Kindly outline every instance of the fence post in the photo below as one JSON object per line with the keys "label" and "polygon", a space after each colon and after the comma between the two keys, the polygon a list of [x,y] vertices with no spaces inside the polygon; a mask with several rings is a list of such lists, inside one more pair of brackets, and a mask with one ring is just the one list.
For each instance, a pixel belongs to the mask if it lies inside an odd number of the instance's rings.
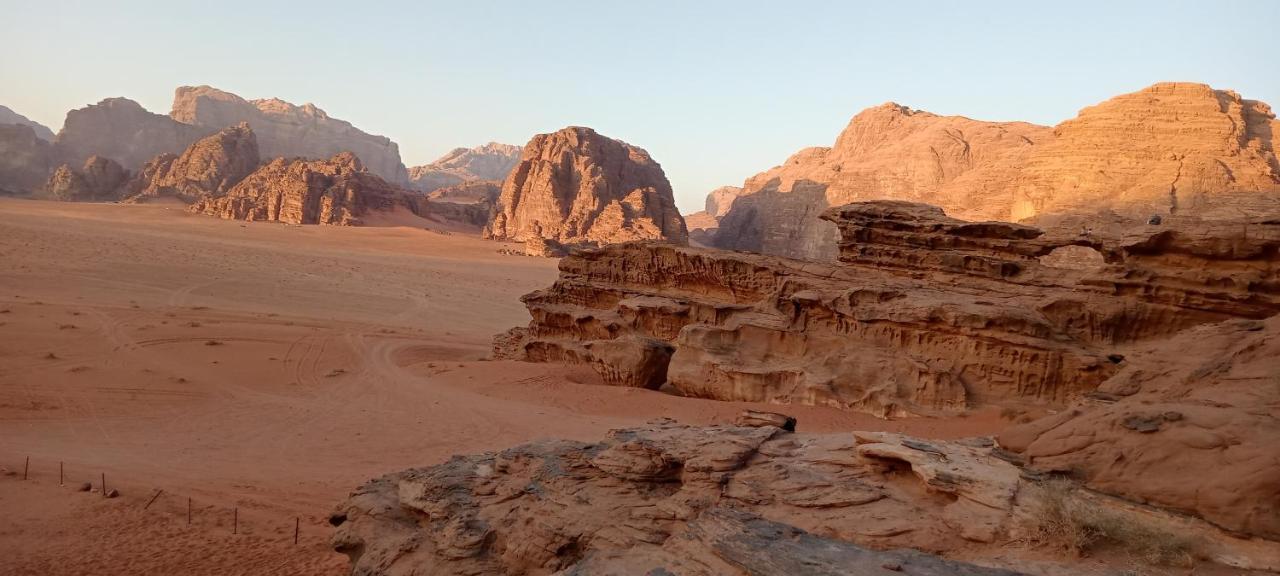
{"label": "fence post", "polygon": [[192,516],[192,502],[190,497],[188,497],[187,518],[187,524],[191,526]]}
{"label": "fence post", "polygon": [[101,473],[101,484],[102,494],[103,498],[106,498],[107,492],[107,487],[105,483],[105,473]]}
{"label": "fence post", "polygon": [[157,491],[144,507],[144,511],[160,496],[164,489],[158,489]]}
{"label": "fence post", "polygon": [[299,530],[300,518],[296,517],[295,520],[295,525],[294,544],[297,545],[299,537]]}
{"label": "fence post", "polygon": [[29,456],[27,456],[24,463],[24,467],[23,480],[27,480],[28,476],[29,462]]}
{"label": "fence post", "polygon": [[233,515],[233,535],[238,533],[238,507],[234,508]]}
{"label": "fence post", "polygon": [[59,465],[60,470],[59,485],[61,486],[65,485],[64,478],[64,463],[60,460]]}

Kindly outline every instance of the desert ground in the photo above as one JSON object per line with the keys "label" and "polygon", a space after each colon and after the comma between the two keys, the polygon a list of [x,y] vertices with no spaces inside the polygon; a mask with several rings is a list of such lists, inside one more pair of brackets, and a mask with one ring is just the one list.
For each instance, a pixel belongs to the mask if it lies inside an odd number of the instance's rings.
{"label": "desert ground", "polygon": [[[0,574],[343,574],[347,558],[329,550],[327,515],[334,505],[364,480],[404,468],[437,464],[454,454],[499,449],[543,436],[595,440],[608,430],[664,417],[696,425],[728,421],[745,408],[779,408],[682,398],[654,391],[600,386],[589,369],[486,360],[492,335],[529,320],[519,296],[553,282],[557,261],[498,253],[505,245],[414,218],[392,219],[376,227],[325,227],[230,221],[187,213],[176,205],[81,204],[2,199],[0,211],[0,468]],[[790,405],[802,432],[881,429],[939,438],[991,433],[1002,425],[997,414],[987,412],[950,420],[880,420],[864,414]],[[103,478],[121,497],[106,500],[98,491]]]}

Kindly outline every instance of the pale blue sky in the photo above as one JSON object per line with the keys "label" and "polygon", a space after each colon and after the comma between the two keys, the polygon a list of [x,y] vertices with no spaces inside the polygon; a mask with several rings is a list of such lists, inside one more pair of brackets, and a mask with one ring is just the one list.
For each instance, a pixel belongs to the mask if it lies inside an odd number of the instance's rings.
{"label": "pale blue sky", "polygon": [[66,111],[112,96],[129,96],[154,112],[167,113],[176,85],[205,83],[251,98],[276,96],[295,103],[314,102],[332,115],[399,142],[406,165],[426,163],[454,146],[472,146],[491,140],[522,144],[533,134],[580,124],[645,148],[664,166],[684,210],[698,208],[707,191],[780,163],[801,146],[829,145],[854,113],[889,100],[938,113],[1055,124],[1087,105],[1163,80],[1201,81],[1280,106],[1280,1],[924,2],[585,1],[293,2],[222,0],[199,2],[0,0],[0,29],[5,55],[0,61],[0,102],[57,130]]}

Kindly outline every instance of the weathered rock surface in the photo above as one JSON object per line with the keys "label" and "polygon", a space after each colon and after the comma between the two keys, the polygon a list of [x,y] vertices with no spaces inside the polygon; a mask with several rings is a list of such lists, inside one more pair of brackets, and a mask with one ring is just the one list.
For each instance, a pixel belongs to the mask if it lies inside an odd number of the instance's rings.
{"label": "weathered rock surface", "polygon": [[243,122],[249,123],[257,136],[260,153],[264,158],[283,157],[301,157],[313,159],[325,159],[343,152],[351,152],[373,173],[392,183],[407,183],[407,172],[401,160],[397,144],[386,137],[369,134],[344,121],[332,118],[313,104],[296,105],[277,99],[246,100],[234,94],[206,86],[183,86],[176,89],[171,119],[211,132]]}
{"label": "weathered rock surface", "polygon": [[826,208],[857,200],[898,199],[936,204],[951,214],[967,219],[1018,220],[1044,214],[1094,214],[1104,209],[1128,217],[1177,214],[1216,219],[1280,216],[1280,167],[1272,140],[1278,124],[1268,105],[1200,84],[1164,83],[1108,100],[1051,129],[1023,123],[980,122],[960,117],[942,117],[889,103],[857,114],[832,147],[803,149],[779,166],[748,179],[743,193],[723,219],[713,245],[800,258],[829,260],[836,257],[838,234],[818,217]]}
{"label": "weathered rock surface", "polygon": [[742,188],[730,186],[724,186],[714,190],[707,195],[704,210],[690,214],[684,216],[691,241],[703,246],[710,246],[714,245],[720,219],[728,213],[733,203],[743,192]]}
{"label": "weathered rock surface", "polygon": [[0,124],[0,194],[13,195],[28,195],[39,191],[46,182],[55,163],[54,148],[46,141],[40,138],[32,127],[21,124]]}
{"label": "weathered rock surface", "polygon": [[256,136],[247,123],[241,123],[195,142],[180,155],[164,154],[156,157],[145,165],[132,191],[134,201],[157,197],[175,197],[191,204],[206,195],[222,196],[257,168],[260,160]]}
{"label": "weathered rock surface", "polygon": [[45,186],[45,192],[50,198],[66,201],[99,201],[118,200],[126,191],[130,173],[113,160],[97,156],[92,156],[85,161],[82,169],[76,170],[65,164],[56,169]]}
{"label": "weathered rock surface", "polygon": [[1031,469],[1071,472],[1082,477],[1092,488],[1141,502],[1195,514],[1230,531],[1280,540],[1280,450],[1276,450],[1280,435],[1280,316],[1265,321],[1239,320],[1193,328],[1169,340],[1152,342],[1127,354],[1123,369],[1100,385],[1097,392],[1069,410],[1007,430],[999,436],[1001,446],[1023,453]]}
{"label": "weathered rock surface", "polygon": [[[1013,572],[944,560],[924,551],[885,549],[911,547],[937,553],[1006,537],[1020,484],[1017,469],[983,449],[955,443],[926,443],[891,434],[840,435],[796,437],[771,426],[689,428],[666,421],[635,429],[614,430],[601,442],[542,441],[495,453],[456,457],[441,465],[388,475],[363,485],[335,513],[334,547],[352,558],[353,573],[367,576],[481,574],[572,574],[791,575],[795,574],[892,575],[1009,575]],[[922,483],[933,495],[921,498]]]}
{"label": "weathered rock surface", "polygon": [[567,245],[607,244],[635,240],[664,240],[680,244],[688,242],[685,224],[675,206],[671,187],[660,166],[644,150],[598,134],[589,128],[569,127],[553,133],[537,135],[524,147],[520,161],[504,182],[493,217],[484,232],[487,238],[516,241],[537,237]]}
{"label": "weathered rock surface", "polygon": [[[1160,226],[1126,223],[1085,231],[1064,221],[1052,234],[1026,225],[955,220],[932,206],[886,201],[857,203],[827,212],[843,234],[841,262],[831,264],[649,243],[633,243],[577,252],[560,262],[561,278],[552,287],[524,296],[533,321],[502,336],[495,344],[496,355],[536,361],[560,361],[592,365],[614,385],[653,387],[664,368],[668,385],[681,394],[714,399],[825,405],[861,410],[884,416],[962,411],[979,405],[1032,403],[1059,407],[1095,389],[1119,370],[1118,350],[1167,337],[1192,326],[1236,318],[1263,318],[1280,312],[1280,224],[1218,225],[1173,217]],[[1054,268],[1038,260],[1061,249],[1083,246],[1097,250],[1107,263],[1096,268]],[[657,343],[672,346],[671,356],[649,353]]]}
{"label": "weathered rock surface", "polygon": [[430,192],[446,186],[454,186],[473,181],[503,181],[520,160],[522,149],[518,146],[491,142],[475,148],[456,148],[430,164],[412,167],[408,171],[409,187],[425,192]]}
{"label": "weathered rock surface", "polygon": [[373,211],[391,211],[402,208],[417,214],[420,210],[420,195],[398,188],[365,169],[353,153],[341,153],[328,160],[314,160],[277,158],[250,174],[223,195],[207,194],[189,208],[194,212],[215,215],[223,218],[256,221],[275,221],[296,224],[360,225],[362,216]]}
{"label": "weathered rock surface", "polygon": [[20,114],[5,106],[0,105],[0,125],[11,124],[25,125],[31,127],[36,136],[46,142],[52,142],[55,135],[51,129]]}
{"label": "weathered rock surface", "polygon": [[154,157],[164,154],[178,154],[197,140],[226,126],[207,127],[184,124],[167,116],[151,113],[134,101],[123,98],[110,98],[90,106],[68,112],[64,125],[55,140],[59,162],[78,166],[92,155],[113,160],[126,169],[137,170]]}

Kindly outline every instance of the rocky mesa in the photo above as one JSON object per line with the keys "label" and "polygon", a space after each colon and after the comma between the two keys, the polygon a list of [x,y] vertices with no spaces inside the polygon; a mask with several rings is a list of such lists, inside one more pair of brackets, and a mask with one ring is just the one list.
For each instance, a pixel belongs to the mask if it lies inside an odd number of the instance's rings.
{"label": "rocky mesa", "polygon": [[486,238],[517,241],[537,240],[564,246],[605,244],[638,240],[664,240],[684,245],[688,238],[684,222],[675,206],[671,186],[660,166],[644,150],[599,134],[586,127],[569,127],[553,133],[535,135],[523,149],[520,161],[505,180],[492,217],[485,229]]}

